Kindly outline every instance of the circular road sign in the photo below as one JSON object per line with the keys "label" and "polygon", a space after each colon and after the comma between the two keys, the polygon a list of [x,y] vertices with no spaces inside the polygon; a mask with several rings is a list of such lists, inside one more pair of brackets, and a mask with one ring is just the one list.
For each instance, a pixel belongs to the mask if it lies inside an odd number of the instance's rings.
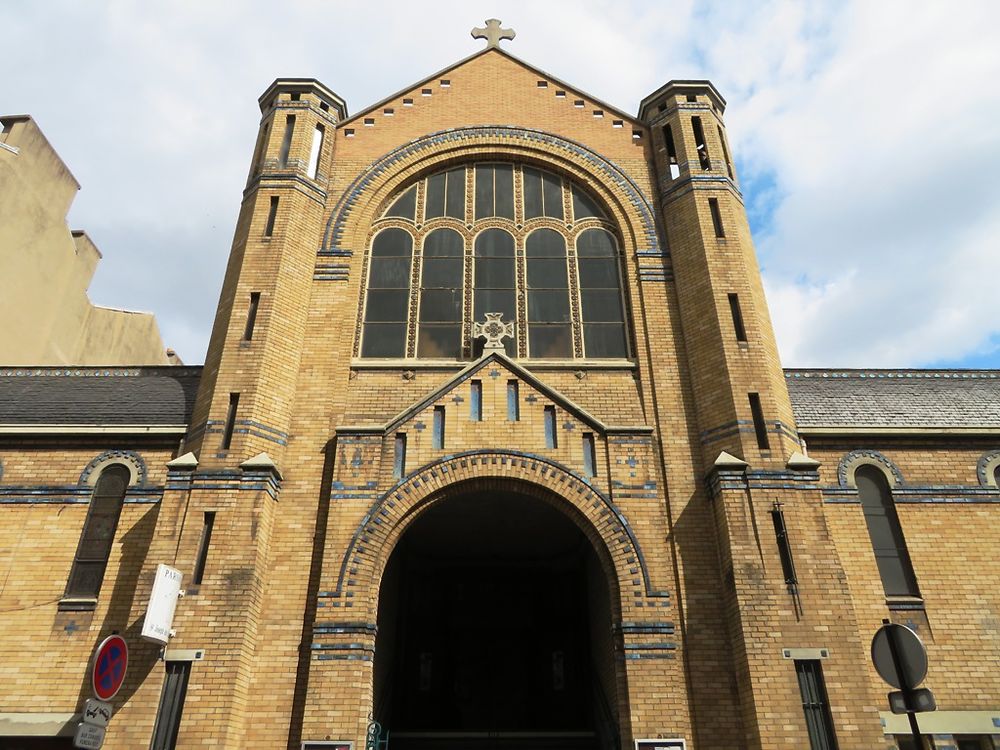
{"label": "circular road sign", "polygon": [[[876,633],[871,643],[871,654],[874,665],[880,676],[889,684],[897,689],[910,690],[917,687],[926,677],[928,665],[926,648],[915,632],[908,627],[894,623],[884,624]],[[893,658],[893,648],[897,658]]]}
{"label": "circular road sign", "polygon": [[125,641],[120,635],[111,635],[102,641],[96,650],[94,656],[91,675],[94,694],[97,698],[103,701],[109,700],[117,694],[123,684],[126,672],[128,660],[128,649]]}

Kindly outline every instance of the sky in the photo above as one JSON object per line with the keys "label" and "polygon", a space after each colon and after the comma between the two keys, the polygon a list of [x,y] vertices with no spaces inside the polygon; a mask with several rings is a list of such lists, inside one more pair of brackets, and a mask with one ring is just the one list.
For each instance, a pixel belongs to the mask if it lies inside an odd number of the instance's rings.
{"label": "sky", "polygon": [[468,31],[493,16],[518,32],[508,51],[626,112],[637,112],[639,101],[670,79],[711,79],[727,100],[726,126],[764,278],[782,361],[789,367],[1000,367],[1000,4],[992,0],[785,2],[658,0],[548,0],[544,2],[282,0],[158,2],[122,0],[0,0],[0,48],[4,62],[0,83],[0,114],[31,114],[82,186],[69,215],[69,225],[87,231],[104,255],[89,292],[96,304],[155,312],[165,342],[189,364],[203,361],[259,123],[257,98],[276,77],[315,77],[339,94],[353,113],[482,48]]}

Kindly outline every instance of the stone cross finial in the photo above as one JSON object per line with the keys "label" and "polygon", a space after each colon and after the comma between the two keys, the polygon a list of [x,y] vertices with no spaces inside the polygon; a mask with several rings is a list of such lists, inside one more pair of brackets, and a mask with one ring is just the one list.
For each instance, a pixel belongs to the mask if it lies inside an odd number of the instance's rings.
{"label": "stone cross finial", "polygon": [[502,338],[514,338],[514,322],[501,322],[502,312],[485,313],[486,321],[482,323],[473,323],[473,338],[485,338],[484,355],[494,352],[505,352]]}
{"label": "stone cross finial", "polygon": [[495,19],[486,19],[486,27],[477,27],[472,29],[471,34],[474,39],[487,39],[487,49],[499,46],[499,43],[502,39],[513,40],[517,33],[512,29],[505,29],[501,28],[501,20]]}

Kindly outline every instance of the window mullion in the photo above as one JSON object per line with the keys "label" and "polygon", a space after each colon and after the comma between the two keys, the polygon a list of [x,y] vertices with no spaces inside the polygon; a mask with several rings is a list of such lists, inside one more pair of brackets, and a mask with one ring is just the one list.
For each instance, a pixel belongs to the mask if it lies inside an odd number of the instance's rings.
{"label": "window mullion", "polygon": [[519,358],[526,358],[528,354],[527,340],[529,326],[527,312],[525,241],[523,237],[518,237],[515,243],[515,300],[517,315],[515,330],[517,336],[516,349]]}
{"label": "window mullion", "polygon": [[576,243],[567,240],[567,258],[569,278],[569,289],[570,311],[573,339],[573,357],[578,358],[583,358],[584,354],[582,320],[579,281],[578,272],[578,258],[576,250]]}

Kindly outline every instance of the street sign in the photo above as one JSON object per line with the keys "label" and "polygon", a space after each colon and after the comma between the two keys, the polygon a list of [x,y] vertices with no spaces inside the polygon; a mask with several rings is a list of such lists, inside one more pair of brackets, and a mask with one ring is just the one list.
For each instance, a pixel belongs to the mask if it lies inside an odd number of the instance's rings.
{"label": "street sign", "polygon": [[128,649],[125,641],[120,635],[112,635],[103,640],[95,652],[91,672],[91,680],[94,694],[98,699],[105,701],[109,700],[117,694],[124,681],[128,660]]}
{"label": "street sign", "polygon": [[926,677],[928,664],[926,648],[914,631],[907,627],[894,623],[886,623],[876,632],[871,645],[871,654],[874,665],[882,679],[894,687],[905,691],[915,689]]}
{"label": "street sign", "polygon": [[78,724],[74,738],[73,747],[86,750],[99,750],[102,746],[105,736],[105,729],[94,725],[81,722]]}
{"label": "street sign", "polygon": [[928,689],[918,689],[909,692],[909,706],[907,706],[907,695],[902,691],[893,691],[888,694],[890,708],[893,714],[904,714],[910,712],[927,712],[936,710],[936,701],[932,692]]}
{"label": "street sign", "polygon": [[141,634],[143,639],[162,645],[167,644],[169,640],[174,616],[182,580],[182,572],[163,564],[158,564]]}
{"label": "street sign", "polygon": [[106,727],[112,714],[112,708],[111,704],[94,698],[86,699],[86,701],[81,718],[84,723],[100,727]]}

